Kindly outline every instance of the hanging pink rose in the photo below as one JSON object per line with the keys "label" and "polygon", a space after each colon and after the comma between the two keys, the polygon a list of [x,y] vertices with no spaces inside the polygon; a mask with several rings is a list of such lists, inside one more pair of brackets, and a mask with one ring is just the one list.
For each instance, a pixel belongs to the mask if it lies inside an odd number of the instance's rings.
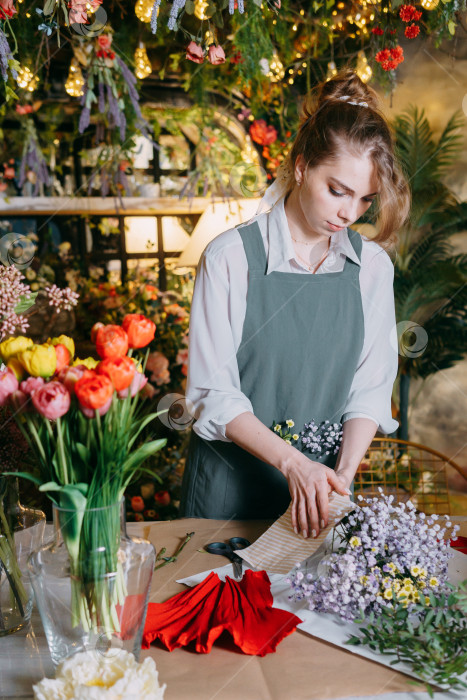
{"label": "hanging pink rose", "polygon": [[9,369],[7,369],[0,373],[0,406],[4,406],[7,402],[10,396],[13,392],[18,390],[19,384],[15,374]]}
{"label": "hanging pink rose", "polygon": [[11,18],[17,11],[14,5],[14,0],[0,0],[0,19]]}
{"label": "hanging pink rose", "polygon": [[19,115],[23,115],[27,114],[32,113],[33,109],[32,105],[27,104],[23,105],[17,104],[16,107],[16,111]]}
{"label": "hanging pink rose", "polygon": [[87,23],[87,15],[86,0],[72,0],[68,3],[69,13],[69,24],[83,24]]}
{"label": "hanging pink rose", "polygon": [[41,377],[29,377],[29,378],[21,382],[19,387],[21,391],[28,395],[32,394],[33,392],[37,390],[44,385],[44,379]]}
{"label": "hanging pink rose", "polygon": [[71,400],[69,392],[61,382],[57,381],[52,381],[45,384],[31,395],[34,406],[39,413],[49,420],[54,420],[66,414],[70,407]]}
{"label": "hanging pink rose", "polygon": [[111,46],[112,42],[112,36],[108,34],[103,34],[105,35],[100,35],[97,40],[98,43],[101,48],[105,50],[109,50]]}
{"label": "hanging pink rose", "polygon": [[191,41],[188,46],[186,52],[187,50],[186,57],[187,59],[199,64],[203,63],[204,59],[204,52],[202,47],[197,44],[193,41]]}
{"label": "hanging pink rose", "polygon": [[225,57],[225,53],[222,47],[220,46],[211,45],[208,50],[208,60],[214,65],[218,65],[224,63],[226,59]]}
{"label": "hanging pink rose", "polygon": [[146,384],[148,380],[144,374],[136,371],[131,384],[128,388],[117,392],[118,397],[123,399],[127,397],[130,391],[133,398]]}

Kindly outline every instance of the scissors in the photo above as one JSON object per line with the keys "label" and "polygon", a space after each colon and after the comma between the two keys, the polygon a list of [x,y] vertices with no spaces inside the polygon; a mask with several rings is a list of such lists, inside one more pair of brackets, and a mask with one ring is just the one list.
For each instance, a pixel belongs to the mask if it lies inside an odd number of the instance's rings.
{"label": "scissors", "polygon": [[245,538],[241,537],[231,537],[228,544],[221,542],[215,542],[208,544],[205,548],[207,552],[218,555],[227,557],[232,562],[234,575],[235,578],[241,578],[242,574],[242,569],[243,559],[236,554],[235,554],[234,550],[243,549],[250,546],[251,543]]}

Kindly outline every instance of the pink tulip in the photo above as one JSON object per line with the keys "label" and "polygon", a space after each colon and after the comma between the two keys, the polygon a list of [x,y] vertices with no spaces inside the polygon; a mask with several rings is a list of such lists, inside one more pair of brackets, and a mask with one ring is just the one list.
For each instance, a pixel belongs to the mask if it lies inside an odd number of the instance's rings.
{"label": "pink tulip", "polygon": [[28,395],[32,393],[44,385],[44,379],[41,377],[29,377],[29,378],[21,382],[19,387],[21,391]]}
{"label": "pink tulip", "polygon": [[26,408],[30,400],[30,396],[22,391],[18,390],[13,392],[10,396],[10,403],[14,408],[16,412],[23,412]]}
{"label": "pink tulip", "polygon": [[47,419],[54,420],[66,414],[70,407],[71,399],[70,394],[64,384],[58,381],[52,381],[45,384],[31,395],[33,404],[37,411]]}
{"label": "pink tulip", "polygon": [[187,59],[199,64],[203,63],[204,59],[204,52],[202,47],[197,44],[193,41],[191,41],[188,46],[186,50],[186,57]]}
{"label": "pink tulip", "polygon": [[19,384],[15,374],[9,369],[7,369],[0,373],[0,406],[4,406],[7,402],[10,396],[13,392],[18,390]]}
{"label": "pink tulip", "polygon": [[218,65],[224,63],[226,59],[224,51],[221,46],[215,46],[213,43],[208,50],[208,60],[214,65]]}
{"label": "pink tulip", "polygon": [[129,392],[131,392],[131,397],[133,397],[147,384],[148,378],[144,374],[139,372],[135,372],[132,382],[129,387],[121,391],[117,392],[118,397],[123,399],[127,397]]}
{"label": "pink tulip", "polygon": [[72,367],[68,366],[61,369],[57,374],[57,379],[65,385],[70,394],[74,394],[74,386],[78,380],[82,378],[86,373],[90,373],[90,370],[84,365],[77,365]]}
{"label": "pink tulip", "polygon": [[[84,416],[88,418],[95,418],[95,409],[87,408],[80,404],[79,403],[79,407]],[[110,408],[112,401],[112,396],[101,408],[97,409],[100,416],[102,416],[106,414]]]}

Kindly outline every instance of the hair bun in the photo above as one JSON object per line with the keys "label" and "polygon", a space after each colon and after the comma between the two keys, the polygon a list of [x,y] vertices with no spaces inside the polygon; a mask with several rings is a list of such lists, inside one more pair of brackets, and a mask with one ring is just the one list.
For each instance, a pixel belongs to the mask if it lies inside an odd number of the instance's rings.
{"label": "hair bun", "polygon": [[[328,80],[324,81],[313,88],[304,102],[302,116],[302,123],[308,120],[315,112],[319,110],[328,102],[353,102],[357,103],[361,102],[365,102],[368,107],[375,110],[380,110],[379,98],[375,90],[366,85],[353,70],[344,69]],[[346,100],[341,99],[346,96]]]}

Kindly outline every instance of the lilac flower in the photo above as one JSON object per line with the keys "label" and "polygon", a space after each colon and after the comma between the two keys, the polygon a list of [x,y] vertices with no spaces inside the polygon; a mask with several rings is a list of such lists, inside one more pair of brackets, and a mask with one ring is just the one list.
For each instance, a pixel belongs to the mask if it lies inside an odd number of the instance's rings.
{"label": "lilac flower", "polygon": [[48,186],[51,184],[51,180],[44,156],[40,147],[35,127],[32,120],[26,121],[26,132],[19,172],[19,187],[23,186],[26,180],[26,169],[30,170],[35,174],[36,178],[35,186],[33,192],[33,197],[39,193],[40,185]]}
{"label": "lilac flower", "polygon": [[173,2],[168,22],[168,28],[172,30],[176,29],[176,22],[179,12],[184,8],[186,0],[173,0]]}
{"label": "lilac flower", "polygon": [[49,299],[49,305],[55,307],[56,312],[59,313],[63,310],[71,310],[77,303],[79,296],[76,292],[72,291],[69,287],[61,289],[54,284],[50,287],[45,287],[45,291],[47,292]]}
{"label": "lilac flower", "polygon": [[343,434],[342,423],[330,423],[330,420],[322,421],[318,426],[313,419],[310,423],[305,423],[304,427],[300,433],[302,444],[304,448],[312,453],[333,454],[338,454]]}
{"label": "lilac flower", "polygon": [[81,113],[79,123],[78,129],[80,134],[82,134],[90,124],[90,108],[88,107],[84,107]]}
{"label": "lilac flower", "polygon": [[18,305],[22,297],[29,299],[31,295],[30,287],[22,283],[24,276],[14,265],[8,266],[0,265],[0,340],[7,336],[12,335],[18,331],[25,333],[29,325],[27,320],[24,316],[15,314],[15,309]]}

